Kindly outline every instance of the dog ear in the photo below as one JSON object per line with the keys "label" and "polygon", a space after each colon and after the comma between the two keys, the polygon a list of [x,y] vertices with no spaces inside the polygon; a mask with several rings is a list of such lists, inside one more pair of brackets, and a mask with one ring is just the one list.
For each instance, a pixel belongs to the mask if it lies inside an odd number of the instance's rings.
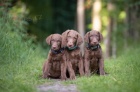
{"label": "dog ear", "polygon": [[83,39],[81,35],[77,32],[77,34],[78,36],[76,45],[78,46],[82,44],[83,43]]}
{"label": "dog ear", "polygon": [[65,47],[67,43],[67,35],[70,31],[71,30],[66,30],[66,31],[62,33],[62,42],[61,47]]}
{"label": "dog ear", "polygon": [[89,43],[89,33],[91,32],[87,32],[84,37],[85,42]]}
{"label": "dog ear", "polygon": [[101,33],[98,31],[99,37],[99,42],[103,41],[103,37]]}
{"label": "dog ear", "polygon": [[62,43],[62,35],[60,35],[61,39],[61,48],[63,48]]}
{"label": "dog ear", "polygon": [[48,36],[46,39],[46,43],[49,45],[51,45],[51,41],[52,35]]}

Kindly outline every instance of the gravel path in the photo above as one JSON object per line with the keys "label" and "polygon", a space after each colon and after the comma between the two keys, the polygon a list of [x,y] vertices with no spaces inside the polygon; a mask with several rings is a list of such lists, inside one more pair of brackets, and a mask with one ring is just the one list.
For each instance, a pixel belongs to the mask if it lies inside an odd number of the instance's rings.
{"label": "gravel path", "polygon": [[77,89],[76,85],[73,84],[67,85],[62,84],[61,81],[56,81],[52,83],[48,83],[41,85],[37,86],[37,88],[38,92],[79,92]]}

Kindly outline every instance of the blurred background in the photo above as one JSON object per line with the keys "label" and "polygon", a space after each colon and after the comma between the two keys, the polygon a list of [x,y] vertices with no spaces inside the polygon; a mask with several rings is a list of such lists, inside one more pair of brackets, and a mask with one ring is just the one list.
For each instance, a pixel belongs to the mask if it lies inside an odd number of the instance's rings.
{"label": "blurred background", "polygon": [[68,29],[73,29],[79,32],[83,36],[89,31],[93,29],[99,31],[103,34],[104,39],[101,44],[103,49],[105,60],[105,71],[110,75],[103,77],[101,77],[94,75],[90,77],[79,77],[73,81],[66,81],[66,84],[74,84],[83,92],[93,92],[93,90],[96,92],[140,92],[140,82],[139,78],[140,74],[139,71],[140,61],[139,57],[140,49],[140,0],[0,0],[0,92],[37,92],[36,89],[37,85],[51,82],[51,80],[45,79],[42,78],[42,68],[43,64],[47,58],[47,56],[50,46],[46,45],[45,38],[51,34],[57,33],[61,33]]}
{"label": "blurred background", "polygon": [[30,38],[31,38],[33,44],[41,44],[43,49],[47,48],[47,46],[45,42],[45,38],[49,35],[55,33],[61,33],[68,29],[73,29],[79,31],[79,33],[83,36],[84,36],[86,32],[91,30],[93,29],[99,31],[103,34],[104,38],[103,45],[102,45],[105,57],[107,58],[110,57],[115,57],[129,46],[138,43],[140,38],[140,2],[139,0],[39,0],[41,1],[35,0],[1,0],[0,3],[0,8],[4,7],[6,9],[5,12],[8,12],[12,18],[14,22],[16,20],[21,21],[24,29],[23,35],[24,33],[27,36],[22,39],[26,40]]}

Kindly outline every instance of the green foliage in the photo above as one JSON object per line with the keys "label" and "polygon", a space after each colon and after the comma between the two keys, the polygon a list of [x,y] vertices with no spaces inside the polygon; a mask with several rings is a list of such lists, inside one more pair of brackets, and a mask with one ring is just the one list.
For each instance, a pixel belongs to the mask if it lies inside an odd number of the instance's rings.
{"label": "green foliage", "polygon": [[[26,5],[27,6],[27,10],[29,10],[29,13],[27,17],[26,18],[29,24],[28,28],[28,32],[31,34],[35,34],[33,35],[37,36],[37,40],[41,42],[44,41],[44,40],[49,34],[54,33],[61,33],[68,29],[74,29],[75,25],[76,25],[75,21],[76,21],[75,17],[76,13],[76,0],[44,0],[39,1],[37,0],[22,0]],[[37,19],[36,20],[36,21],[33,20]]]}
{"label": "green foliage", "polygon": [[[0,91],[3,92],[29,92],[34,91],[34,85],[35,85],[43,80],[40,79],[42,72],[42,65],[44,61],[44,57],[45,55],[43,49],[42,51],[40,46],[36,47],[35,45],[31,44],[31,39],[24,41],[24,39],[23,38],[27,36],[24,27],[24,21],[22,20],[15,20],[11,17],[9,13],[5,11],[5,8],[0,8],[0,31],[0,54]],[[35,81],[38,80],[40,81]]]}

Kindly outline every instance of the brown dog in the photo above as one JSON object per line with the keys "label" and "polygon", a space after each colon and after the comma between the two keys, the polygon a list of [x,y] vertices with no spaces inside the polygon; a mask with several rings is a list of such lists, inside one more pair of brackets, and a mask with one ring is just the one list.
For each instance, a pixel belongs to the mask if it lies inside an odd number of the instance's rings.
{"label": "brown dog", "polygon": [[43,78],[49,78],[47,77],[54,78],[61,78],[62,80],[66,80],[67,76],[66,78],[66,58],[64,53],[64,49],[62,47],[61,49],[62,37],[60,34],[53,34],[48,37],[46,39],[47,44],[51,45],[51,50],[49,52],[47,61],[44,63],[43,70]]}
{"label": "brown dog", "polygon": [[84,62],[85,71],[85,75],[88,76],[91,74],[89,73],[96,73],[100,75],[104,75],[105,74],[104,69],[104,62],[102,54],[102,50],[100,44],[99,44],[103,39],[102,34],[100,32],[93,30],[88,32],[87,32],[84,38],[84,39],[87,44],[86,48],[85,46]]}
{"label": "brown dog", "polygon": [[70,77],[70,79],[75,79],[75,73],[78,73],[76,72],[80,73],[81,76],[84,75],[83,66],[83,62],[82,55],[80,50],[79,45],[81,45],[83,42],[82,38],[79,33],[73,30],[69,30],[65,31],[62,35],[62,44],[65,48],[66,54],[67,66]]}

